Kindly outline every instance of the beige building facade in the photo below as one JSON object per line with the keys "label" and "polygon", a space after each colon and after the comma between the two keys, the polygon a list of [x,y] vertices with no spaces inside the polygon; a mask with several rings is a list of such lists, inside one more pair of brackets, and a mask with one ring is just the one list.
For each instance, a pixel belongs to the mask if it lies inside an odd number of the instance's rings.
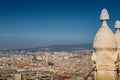
{"label": "beige building facade", "polygon": [[106,9],[103,9],[101,12],[100,19],[102,22],[102,24],[100,28],[96,34],[96,35],[93,42],[93,47],[94,51],[92,57],[93,65],[94,69],[94,73],[95,77],[94,75],[95,80],[120,80],[119,77],[119,63],[120,57],[119,59],[120,49],[120,30],[119,32],[120,26],[120,22],[118,21],[116,21],[115,26],[116,31],[115,33],[115,35],[112,31],[107,23],[107,22],[109,19],[109,15]]}

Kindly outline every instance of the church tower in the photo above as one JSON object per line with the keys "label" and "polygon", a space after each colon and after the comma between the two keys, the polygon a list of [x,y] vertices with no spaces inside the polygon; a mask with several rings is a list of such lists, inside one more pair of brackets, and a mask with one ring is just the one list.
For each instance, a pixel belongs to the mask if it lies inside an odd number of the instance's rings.
{"label": "church tower", "polygon": [[100,16],[100,20],[102,21],[102,24],[96,35],[94,39],[93,46],[94,51],[92,57],[94,70],[95,80],[118,80],[118,71],[117,73],[118,67],[117,65],[118,59],[117,44],[114,33],[112,31],[109,27],[107,23],[107,22],[109,19],[109,15],[106,9],[103,9]]}
{"label": "church tower", "polygon": [[[119,71],[120,69],[120,21],[118,19],[115,23],[115,30],[116,28],[115,36],[117,43],[117,50],[119,57],[119,58],[118,62],[117,62],[119,66]],[[120,72],[119,74],[119,80],[120,80]]]}
{"label": "church tower", "polygon": [[117,43],[117,50],[120,56],[120,21],[118,19],[115,23],[115,30],[116,28],[115,36]]}

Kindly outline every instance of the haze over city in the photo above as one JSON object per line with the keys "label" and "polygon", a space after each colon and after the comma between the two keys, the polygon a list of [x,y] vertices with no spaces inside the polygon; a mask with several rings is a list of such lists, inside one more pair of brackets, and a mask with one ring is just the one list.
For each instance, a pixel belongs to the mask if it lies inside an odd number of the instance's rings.
{"label": "haze over city", "polygon": [[55,44],[81,44],[86,43],[88,44],[92,43],[95,34],[99,28],[100,25],[99,16],[100,13],[103,8],[107,8],[110,14],[110,19],[108,23],[112,30],[114,30],[114,23],[118,18],[120,21],[120,16],[119,5],[120,1],[118,0],[98,0],[100,1],[94,0],[45,0],[1,0],[0,3],[0,49],[5,49],[5,48],[9,49],[22,48],[29,48],[34,47],[45,46]]}

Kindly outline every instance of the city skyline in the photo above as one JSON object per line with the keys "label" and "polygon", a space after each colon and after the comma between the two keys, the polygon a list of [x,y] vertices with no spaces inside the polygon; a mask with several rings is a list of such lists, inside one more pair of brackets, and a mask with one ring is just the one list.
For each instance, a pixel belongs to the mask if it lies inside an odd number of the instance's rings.
{"label": "city skyline", "polygon": [[45,46],[53,44],[75,44],[88,43],[92,43],[94,37],[101,24],[100,20],[99,19],[100,14],[99,14],[103,8],[105,8],[109,11],[110,17],[110,21],[109,19],[108,23],[110,27],[113,31],[114,33],[114,25],[116,20],[120,20],[120,12],[118,8],[119,8],[119,0],[103,0],[99,1],[95,0],[91,1],[87,0],[57,0],[59,1],[53,0],[14,0],[8,1],[10,0],[3,0],[5,1],[0,1],[0,49],[4,49],[6,48],[10,49],[21,48],[29,48],[34,47]]}

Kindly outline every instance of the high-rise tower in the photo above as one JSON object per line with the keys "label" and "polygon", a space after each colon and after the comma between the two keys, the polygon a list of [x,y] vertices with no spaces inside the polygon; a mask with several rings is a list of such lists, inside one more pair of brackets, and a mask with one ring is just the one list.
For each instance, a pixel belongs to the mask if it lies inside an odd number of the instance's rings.
{"label": "high-rise tower", "polygon": [[118,80],[118,71],[117,73],[118,68],[117,65],[118,59],[117,44],[114,33],[112,32],[107,23],[107,22],[109,19],[109,15],[106,9],[103,9],[100,16],[100,20],[102,21],[102,24],[96,35],[94,39],[93,45],[94,51],[92,57],[94,68],[95,80]]}

